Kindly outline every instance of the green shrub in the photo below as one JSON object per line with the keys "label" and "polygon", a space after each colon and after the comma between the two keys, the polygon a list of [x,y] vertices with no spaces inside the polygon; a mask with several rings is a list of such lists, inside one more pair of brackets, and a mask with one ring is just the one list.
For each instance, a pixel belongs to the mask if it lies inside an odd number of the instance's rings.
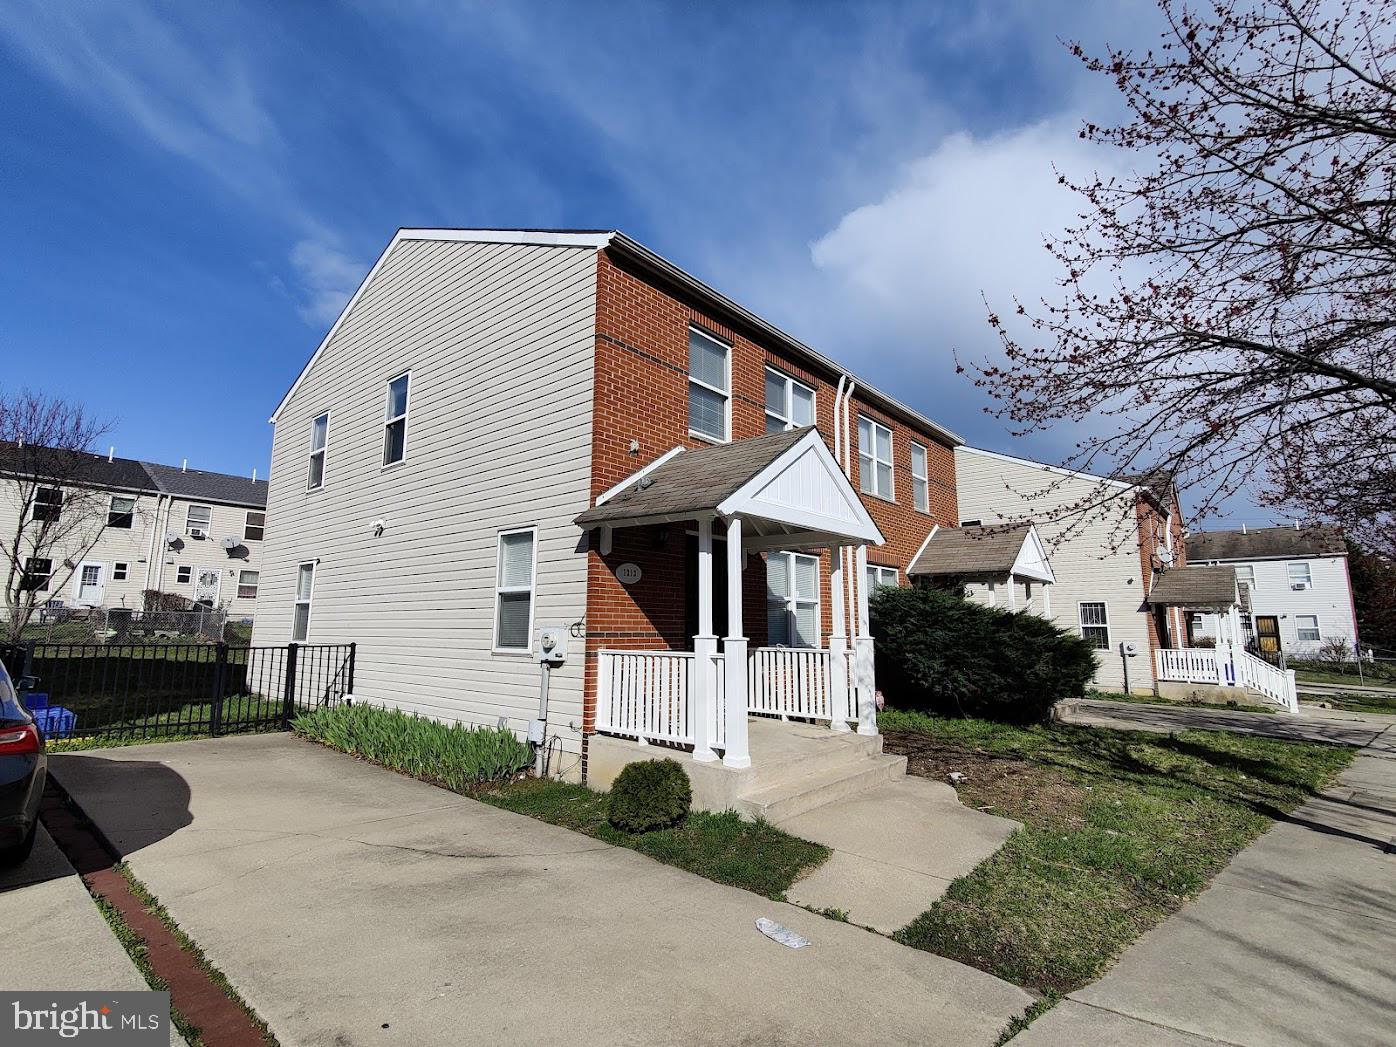
{"label": "green shrub", "polygon": [[680,822],[688,813],[691,801],[690,782],[682,767],[672,759],[637,761],[626,766],[617,777],[610,792],[609,821],[616,828],[629,833],[640,833],[672,827]]}
{"label": "green shrub", "polygon": [[291,726],[305,737],[407,774],[442,785],[455,791],[464,791],[484,783],[509,779],[531,762],[531,748],[506,729],[441,722],[367,704],[358,704],[319,709],[300,715]]}
{"label": "green shrub", "polygon": [[887,587],[876,591],[870,601],[870,622],[875,645],[877,683],[889,705],[909,709],[924,709],[944,715],[974,716],[1009,722],[1032,722],[1046,719],[1054,702],[1082,696],[1096,668],[1096,650],[1083,639],[1028,611],[1012,612],[984,606],[955,593],[936,589]]}

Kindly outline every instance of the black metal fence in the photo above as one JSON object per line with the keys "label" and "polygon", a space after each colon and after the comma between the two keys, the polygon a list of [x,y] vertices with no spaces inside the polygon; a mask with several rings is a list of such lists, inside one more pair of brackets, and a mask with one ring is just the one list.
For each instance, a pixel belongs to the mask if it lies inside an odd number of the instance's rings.
{"label": "black metal fence", "polygon": [[31,677],[33,688],[23,697],[49,739],[96,737],[131,740],[213,735],[284,729],[302,711],[340,704],[353,688],[356,645],[231,646],[227,644],[81,644],[31,642],[0,648],[0,656],[14,678]]}

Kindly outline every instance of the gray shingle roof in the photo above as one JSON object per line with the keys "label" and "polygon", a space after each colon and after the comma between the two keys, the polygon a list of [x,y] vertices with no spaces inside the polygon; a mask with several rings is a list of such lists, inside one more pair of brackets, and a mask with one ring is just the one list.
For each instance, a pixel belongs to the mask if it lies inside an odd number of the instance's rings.
{"label": "gray shingle roof", "polygon": [[782,454],[804,438],[811,429],[804,427],[783,432],[694,450],[685,450],[647,474],[639,482],[600,505],[589,508],[576,518],[577,525],[588,527],[621,520],[680,517],[684,514],[710,512]]}
{"label": "gray shingle roof", "polygon": [[141,463],[135,460],[120,458],[109,459],[103,455],[34,446],[20,448],[13,444],[0,445],[0,473],[20,473],[54,477],[69,482],[97,487],[140,492],[155,489],[155,483]]}
{"label": "gray shingle roof", "polygon": [[1165,572],[1155,580],[1145,602],[1152,606],[1200,607],[1228,606],[1237,602],[1237,584],[1235,568],[1228,566],[1188,566]]}
{"label": "gray shingle roof", "polygon": [[1013,568],[1032,524],[1024,523],[1004,526],[976,526],[938,529],[919,556],[908,569],[908,575],[939,576],[1006,574]]}
{"label": "gray shingle roof", "polygon": [[1187,560],[1194,562],[1229,560],[1346,555],[1346,547],[1339,528],[1324,524],[1298,528],[1282,526],[1255,529],[1202,532],[1189,535],[1186,542]]}
{"label": "gray shingle roof", "polygon": [[267,482],[246,477],[198,470],[188,470],[142,461],[158,489],[164,493],[186,498],[205,499],[210,501],[265,509],[267,501]]}

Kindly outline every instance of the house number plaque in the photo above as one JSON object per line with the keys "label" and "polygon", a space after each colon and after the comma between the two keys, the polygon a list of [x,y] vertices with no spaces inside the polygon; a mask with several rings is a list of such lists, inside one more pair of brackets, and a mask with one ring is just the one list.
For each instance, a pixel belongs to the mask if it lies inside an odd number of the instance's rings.
{"label": "house number plaque", "polygon": [[635,563],[628,562],[617,566],[615,573],[616,577],[622,585],[629,586],[639,582],[642,576],[641,568]]}

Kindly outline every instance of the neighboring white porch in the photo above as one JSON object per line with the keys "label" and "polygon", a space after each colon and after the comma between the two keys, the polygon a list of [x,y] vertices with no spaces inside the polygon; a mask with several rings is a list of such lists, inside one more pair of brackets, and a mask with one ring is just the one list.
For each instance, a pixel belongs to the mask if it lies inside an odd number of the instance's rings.
{"label": "neighboring white porch", "polygon": [[[633,739],[641,746],[657,743],[692,747],[692,759],[700,764],[718,760],[733,770],[751,766],[748,714],[827,723],[833,732],[877,733],[872,639],[867,628],[866,543],[882,544],[882,536],[816,429],[807,428],[684,453],[672,452],[603,495],[576,522],[599,533],[600,548],[607,553],[613,528],[688,521],[697,529],[697,627],[692,651],[607,649],[598,651],[595,729],[601,733]],[[753,555],[765,552],[831,549],[829,584],[832,627],[825,647],[749,647],[743,624],[743,567]],[[719,639],[714,630],[714,577],[720,569],[726,576],[728,635]],[[714,554],[714,532],[721,527],[725,551],[720,564]]]}

